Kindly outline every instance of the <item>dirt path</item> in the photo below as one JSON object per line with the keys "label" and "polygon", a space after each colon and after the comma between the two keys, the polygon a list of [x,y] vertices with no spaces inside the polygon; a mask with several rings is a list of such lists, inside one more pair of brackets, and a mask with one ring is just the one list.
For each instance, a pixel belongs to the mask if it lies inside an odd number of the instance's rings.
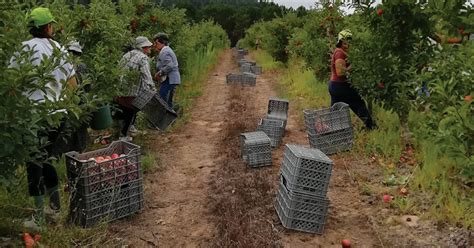
{"label": "dirt path", "polygon": [[[113,231],[132,247],[156,246],[161,247],[311,247],[340,247],[340,239],[350,238],[354,244],[370,247],[378,246],[376,236],[363,211],[359,209],[362,203],[356,201],[358,193],[357,188],[352,185],[342,164],[342,160],[336,160],[329,194],[332,204],[324,236],[320,236],[285,230],[281,225],[273,207],[278,181],[279,168],[284,148],[283,144],[273,152],[273,166],[259,169],[250,169],[240,160],[238,137],[241,132],[254,131],[260,118],[265,115],[269,96],[276,96],[273,87],[276,83],[274,74],[265,73],[257,78],[257,87],[228,86],[225,82],[225,74],[238,71],[230,50],[224,53],[205,86],[203,94],[196,102],[191,114],[191,121],[186,126],[172,134],[163,135],[156,143],[155,150],[159,154],[162,168],[145,177],[145,191],[146,209],[136,217],[112,226]],[[297,122],[297,113],[290,107],[290,115],[285,136],[281,144],[292,143],[307,145],[308,141],[302,125]]]}

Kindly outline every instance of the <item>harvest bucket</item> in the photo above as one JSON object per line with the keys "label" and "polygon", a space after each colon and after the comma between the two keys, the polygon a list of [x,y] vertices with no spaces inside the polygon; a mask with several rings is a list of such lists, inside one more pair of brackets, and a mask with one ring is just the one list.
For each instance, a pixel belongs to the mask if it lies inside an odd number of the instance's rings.
{"label": "harvest bucket", "polygon": [[92,129],[96,130],[100,130],[105,129],[110,126],[113,122],[111,112],[110,106],[108,104],[97,109],[97,111],[92,114],[91,127]]}

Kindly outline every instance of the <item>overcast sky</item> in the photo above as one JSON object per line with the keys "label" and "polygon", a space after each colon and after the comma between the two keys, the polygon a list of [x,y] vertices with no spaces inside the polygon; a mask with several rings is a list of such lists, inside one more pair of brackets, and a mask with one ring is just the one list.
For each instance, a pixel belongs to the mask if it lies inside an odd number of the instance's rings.
{"label": "overcast sky", "polygon": [[[274,0],[272,1],[278,4],[284,5],[288,7],[298,8],[299,6],[303,6],[306,8],[310,8],[315,6],[316,0]],[[468,1],[472,4],[474,3],[474,0],[472,0]],[[381,0],[376,0],[376,2],[381,2]],[[346,1],[349,2],[351,1]]]}

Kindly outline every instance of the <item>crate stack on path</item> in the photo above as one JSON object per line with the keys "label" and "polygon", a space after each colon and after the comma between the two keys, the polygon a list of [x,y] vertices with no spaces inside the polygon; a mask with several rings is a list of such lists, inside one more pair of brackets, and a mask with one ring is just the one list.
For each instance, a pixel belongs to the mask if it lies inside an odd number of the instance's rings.
{"label": "crate stack on path", "polygon": [[158,92],[148,89],[141,89],[131,104],[137,109],[138,109],[145,113],[146,118],[153,127],[161,131],[164,131],[168,128],[175,122],[178,117],[177,113],[173,109],[169,108],[167,104],[161,97]]}
{"label": "crate stack on path", "polygon": [[80,154],[76,152],[70,152],[66,153],[66,162],[68,181],[71,196],[70,203],[69,215],[72,222],[85,227],[90,227],[102,221],[111,221],[129,216],[142,210],[144,206],[143,183],[143,178],[140,157],[141,159],[141,148],[131,143],[123,141],[114,141],[108,147]]}
{"label": "crate stack on path", "polygon": [[276,212],[280,219],[283,226],[290,229],[319,234],[323,233],[330,202],[326,196],[332,171],[333,163],[324,153],[317,149],[304,147],[299,145],[287,144],[285,148],[284,156],[280,171],[280,182],[275,204]]}
{"label": "crate stack on path", "polygon": [[285,130],[287,122],[288,115],[289,101],[284,99],[274,98],[270,98],[269,101],[267,114],[264,118],[260,119],[257,129],[258,131],[262,131],[266,133],[270,137],[271,141],[272,147],[279,147],[279,146],[284,135]]}
{"label": "crate stack on path", "polygon": [[332,107],[316,110],[304,110],[304,119],[309,141],[311,147],[319,149],[327,155],[333,154],[351,149],[353,142],[353,129],[350,116],[349,105],[345,103],[337,102]]}
{"label": "crate stack on path", "polygon": [[269,137],[265,133],[260,131],[253,132],[241,133],[240,135],[241,157],[247,162],[249,166],[254,168],[272,165],[271,142]]}
{"label": "crate stack on path", "polygon": [[256,62],[243,59],[242,59],[238,61],[238,63],[240,67],[240,71],[243,73],[251,73],[256,75],[260,75],[262,72],[262,67],[257,65]]}

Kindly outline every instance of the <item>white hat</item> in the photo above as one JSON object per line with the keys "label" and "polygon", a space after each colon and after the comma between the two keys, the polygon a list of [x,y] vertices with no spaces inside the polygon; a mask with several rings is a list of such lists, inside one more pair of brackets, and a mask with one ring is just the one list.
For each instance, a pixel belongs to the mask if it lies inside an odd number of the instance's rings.
{"label": "white hat", "polygon": [[84,52],[82,50],[82,46],[78,43],[80,42],[74,41],[73,41],[68,44],[68,50],[70,51],[74,51],[80,53]]}
{"label": "white hat", "polygon": [[148,39],[148,38],[143,36],[139,36],[135,39],[136,47],[137,48],[149,47],[153,45]]}

